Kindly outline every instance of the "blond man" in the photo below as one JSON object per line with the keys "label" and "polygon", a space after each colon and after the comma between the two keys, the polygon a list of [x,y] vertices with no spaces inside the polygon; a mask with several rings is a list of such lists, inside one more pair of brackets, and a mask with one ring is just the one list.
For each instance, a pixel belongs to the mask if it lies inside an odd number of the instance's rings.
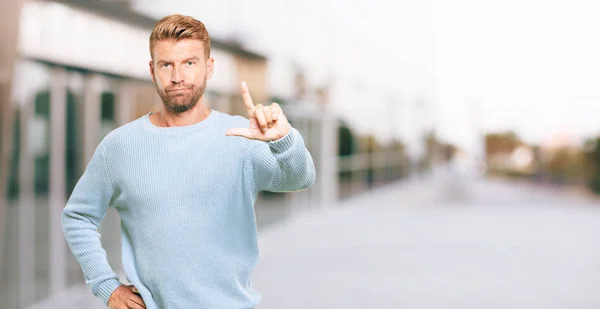
{"label": "blond man", "polygon": [[[254,204],[259,191],[296,191],[310,188],[315,180],[314,163],[299,132],[291,126],[279,105],[254,105],[245,82],[241,87],[243,102],[248,112],[248,118],[233,116],[205,107],[203,94],[214,69],[214,60],[210,55],[210,39],[203,23],[189,16],[169,15],[157,23],[150,37],[150,73],[163,104],[160,111],[149,113],[113,131],[102,140],[69,199],[62,215],[63,231],[71,250],[81,266],[86,280],[94,294],[100,298],[112,309],[142,308],[155,309],[251,309],[259,303],[262,296],[252,288],[251,276],[258,259],[257,236]],[[114,207],[120,215],[122,230],[122,262],[126,278],[133,285],[123,285],[108,263],[97,230],[109,207]]]}

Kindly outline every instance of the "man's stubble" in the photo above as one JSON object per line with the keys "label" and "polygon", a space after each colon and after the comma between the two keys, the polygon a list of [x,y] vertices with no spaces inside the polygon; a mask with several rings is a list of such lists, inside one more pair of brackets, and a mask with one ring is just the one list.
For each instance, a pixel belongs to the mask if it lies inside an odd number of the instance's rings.
{"label": "man's stubble", "polygon": [[[187,84],[183,83],[174,85],[171,85],[164,89],[160,89],[158,83],[154,83],[157,91],[167,112],[171,114],[180,114],[190,110],[196,106],[205,91],[207,82],[207,76],[206,73],[200,85]],[[183,95],[175,95],[167,93],[168,90],[174,89],[178,89],[181,88],[186,88],[192,90]]]}

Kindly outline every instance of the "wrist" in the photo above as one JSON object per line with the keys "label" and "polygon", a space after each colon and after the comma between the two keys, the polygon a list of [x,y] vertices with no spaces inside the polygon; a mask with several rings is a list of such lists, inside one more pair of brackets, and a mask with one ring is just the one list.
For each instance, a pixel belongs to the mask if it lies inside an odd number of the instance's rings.
{"label": "wrist", "polygon": [[291,148],[294,144],[296,137],[297,133],[294,133],[294,129],[293,129],[290,124],[290,130],[287,134],[280,138],[279,139],[268,142],[268,143],[273,151],[277,153],[282,153],[286,151]]}
{"label": "wrist", "polygon": [[98,296],[107,306],[109,301],[109,300],[115,291],[122,285],[118,280],[114,279],[110,279],[100,284],[95,292],[96,296]]}
{"label": "wrist", "polygon": [[288,127],[287,131],[283,131],[281,132],[282,134],[280,137],[275,140],[272,141],[277,141],[282,139],[289,135],[292,129],[291,125],[292,124],[288,123]]}

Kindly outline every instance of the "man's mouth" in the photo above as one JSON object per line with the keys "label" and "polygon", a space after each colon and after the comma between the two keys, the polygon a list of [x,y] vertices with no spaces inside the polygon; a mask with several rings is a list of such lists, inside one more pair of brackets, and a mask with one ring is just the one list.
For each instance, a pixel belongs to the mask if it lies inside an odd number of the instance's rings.
{"label": "man's mouth", "polygon": [[168,92],[181,92],[189,90],[188,88],[178,88],[176,89],[170,89],[166,91]]}

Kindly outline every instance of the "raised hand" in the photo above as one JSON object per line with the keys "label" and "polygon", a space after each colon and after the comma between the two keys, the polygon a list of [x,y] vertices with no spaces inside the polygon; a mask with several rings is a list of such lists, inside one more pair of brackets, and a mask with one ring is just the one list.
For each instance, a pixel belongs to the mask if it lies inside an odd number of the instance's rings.
{"label": "raised hand", "polygon": [[245,82],[242,82],[241,86],[243,101],[247,109],[250,122],[249,128],[233,128],[227,131],[226,136],[239,136],[251,139],[265,141],[274,141],[288,134],[290,130],[290,125],[281,108],[276,102],[268,106],[263,106],[262,104],[254,105],[247,86]]}
{"label": "raised hand", "polygon": [[111,309],[145,309],[146,307],[143,299],[139,296],[138,291],[133,285],[120,285],[111,295],[108,301],[108,307]]}

